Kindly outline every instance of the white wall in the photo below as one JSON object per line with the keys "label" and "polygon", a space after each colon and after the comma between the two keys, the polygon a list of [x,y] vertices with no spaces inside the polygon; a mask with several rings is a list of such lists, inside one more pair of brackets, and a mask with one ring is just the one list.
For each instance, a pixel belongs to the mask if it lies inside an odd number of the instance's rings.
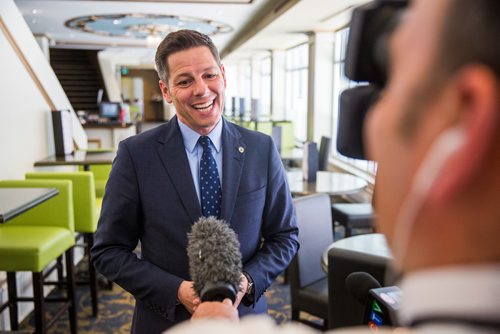
{"label": "white wall", "polygon": [[[33,170],[33,162],[54,153],[51,119],[51,105],[56,109],[73,109],[53,71],[18,9],[12,0],[1,0],[0,5],[0,18],[7,32],[0,30],[0,145],[0,179],[15,178],[22,178],[27,171]],[[74,139],[79,147],[86,147],[87,138],[75,114],[73,124]],[[27,66],[31,68],[34,76],[38,78],[42,89],[47,93],[45,98],[30,75]],[[24,65],[16,49],[27,60]],[[8,34],[10,34],[11,42],[9,42]]]}

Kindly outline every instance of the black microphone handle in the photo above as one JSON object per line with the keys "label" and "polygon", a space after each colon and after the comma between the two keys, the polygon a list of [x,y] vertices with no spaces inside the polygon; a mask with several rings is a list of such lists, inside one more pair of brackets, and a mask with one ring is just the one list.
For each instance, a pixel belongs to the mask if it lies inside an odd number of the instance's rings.
{"label": "black microphone handle", "polygon": [[237,290],[234,285],[229,283],[223,282],[207,282],[202,289],[200,294],[200,298],[202,302],[209,301],[217,301],[221,302],[228,297],[232,302],[234,304],[237,294]]}

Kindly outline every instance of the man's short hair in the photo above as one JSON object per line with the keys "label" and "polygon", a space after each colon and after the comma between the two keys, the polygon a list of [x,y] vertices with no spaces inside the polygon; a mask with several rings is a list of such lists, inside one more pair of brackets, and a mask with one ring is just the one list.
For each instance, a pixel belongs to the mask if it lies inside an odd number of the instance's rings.
{"label": "man's short hair", "polygon": [[442,66],[445,74],[451,74],[464,65],[473,63],[482,64],[488,67],[500,78],[500,48],[498,44],[500,33],[500,0],[452,0],[443,26],[441,43],[438,55],[438,66]]}
{"label": "man's short hair", "polygon": [[184,29],[168,34],[159,45],[156,52],[155,61],[159,78],[166,84],[168,83],[169,74],[168,61],[168,57],[174,53],[196,47],[203,46],[208,47],[219,67],[221,66],[219,54],[217,49],[213,43],[210,37],[197,31]]}

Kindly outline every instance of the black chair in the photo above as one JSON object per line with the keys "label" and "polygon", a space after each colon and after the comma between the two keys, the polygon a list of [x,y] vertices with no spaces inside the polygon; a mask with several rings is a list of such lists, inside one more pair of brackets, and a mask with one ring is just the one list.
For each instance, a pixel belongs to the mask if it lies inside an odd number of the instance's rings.
{"label": "black chair", "polygon": [[383,287],[388,281],[385,276],[388,258],[380,255],[365,253],[358,250],[351,250],[343,248],[331,248],[328,253],[328,280],[329,302],[328,329],[350,326],[358,326],[363,325],[366,306],[362,304],[352,296],[351,292],[347,291],[345,282],[348,275],[354,272],[365,272],[372,275]]}
{"label": "black chair", "polygon": [[331,149],[331,138],[329,137],[322,136],[321,138],[319,150],[319,154],[318,169],[320,171],[327,171],[328,169],[328,160]]}
{"label": "black chair", "polygon": [[371,203],[336,203],[331,205],[331,212],[333,220],[343,226],[345,230],[345,237],[348,237],[352,235],[352,229],[365,228],[371,228],[373,231],[373,227],[374,215],[373,208]]}
{"label": "black chair", "polygon": [[321,268],[321,256],[324,251],[333,241],[333,234],[330,208],[331,204],[328,194],[317,194],[296,198],[294,200],[297,218],[297,222],[299,229],[299,235],[300,247],[289,268],[289,274],[291,293],[291,298],[292,320],[304,322],[315,327],[320,327],[306,320],[300,320],[300,311],[304,311],[312,315],[323,319],[323,328],[327,328],[328,306],[328,288],[327,275]]}

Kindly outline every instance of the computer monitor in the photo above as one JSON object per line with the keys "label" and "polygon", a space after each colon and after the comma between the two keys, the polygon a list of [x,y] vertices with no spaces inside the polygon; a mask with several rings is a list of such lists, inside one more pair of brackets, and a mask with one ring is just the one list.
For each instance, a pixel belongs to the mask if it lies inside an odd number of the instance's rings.
{"label": "computer monitor", "polygon": [[114,121],[118,120],[120,113],[121,107],[120,103],[116,102],[102,102],[99,106],[99,116],[102,118],[108,119],[112,121]]}

